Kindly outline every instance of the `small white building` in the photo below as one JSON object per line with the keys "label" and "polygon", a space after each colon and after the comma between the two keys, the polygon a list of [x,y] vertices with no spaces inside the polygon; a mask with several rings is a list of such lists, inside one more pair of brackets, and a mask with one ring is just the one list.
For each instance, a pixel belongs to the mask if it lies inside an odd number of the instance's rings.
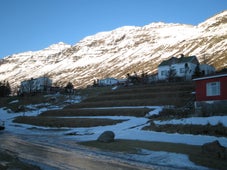
{"label": "small white building", "polygon": [[123,86],[127,85],[127,81],[129,80],[126,79],[118,79],[118,83],[119,85],[123,85]]}
{"label": "small white building", "polygon": [[26,80],[22,82],[21,83],[20,88],[20,92],[21,94],[26,93],[42,92],[46,91],[46,92],[50,91],[50,89],[52,85],[52,80],[47,77],[41,77],[39,78],[34,79],[32,77],[30,80]]}
{"label": "small white building", "polygon": [[104,78],[106,79],[102,79],[98,81],[98,85],[101,86],[112,86],[120,84],[119,83],[119,81],[117,79],[113,78]]}
{"label": "small white building", "polygon": [[[158,79],[161,80],[166,80],[171,76],[183,78],[187,80],[193,79],[192,78],[192,74],[193,76],[196,67],[199,63],[196,57],[197,56],[187,56],[181,55],[180,58],[173,57],[169,59],[162,62],[158,67]],[[171,74],[173,75],[170,75]]]}
{"label": "small white building", "polygon": [[201,71],[202,75],[209,75],[215,73],[215,68],[213,66],[206,64],[200,64],[200,68],[199,66],[200,70],[200,73]]}

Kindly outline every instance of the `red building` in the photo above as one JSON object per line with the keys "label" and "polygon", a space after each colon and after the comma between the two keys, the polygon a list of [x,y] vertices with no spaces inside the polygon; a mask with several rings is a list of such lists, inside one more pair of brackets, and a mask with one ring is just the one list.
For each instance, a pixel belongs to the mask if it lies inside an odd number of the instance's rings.
{"label": "red building", "polygon": [[215,75],[206,77],[198,78],[194,79],[196,83],[196,101],[204,101],[223,100],[227,100],[227,74],[222,74],[220,75]]}
{"label": "red building", "polygon": [[[227,73],[223,74],[208,76],[194,79],[196,86],[196,98],[195,107],[197,108],[206,107],[206,111],[212,111],[214,114],[214,110],[223,110],[220,112],[224,112],[227,114],[227,89]],[[209,109],[207,109],[208,106],[206,105],[209,105]]]}

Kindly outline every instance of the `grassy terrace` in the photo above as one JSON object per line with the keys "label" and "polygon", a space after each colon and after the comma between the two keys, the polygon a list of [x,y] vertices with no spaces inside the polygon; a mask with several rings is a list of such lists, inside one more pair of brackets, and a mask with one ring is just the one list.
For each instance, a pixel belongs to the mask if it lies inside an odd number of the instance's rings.
{"label": "grassy terrace", "polygon": [[101,107],[124,106],[135,106],[158,105],[168,105],[183,106],[191,97],[191,92],[194,91],[194,86],[192,82],[187,82],[185,83],[173,83],[167,84],[163,83],[159,84],[134,86],[128,87],[123,87],[113,91],[106,91],[97,95],[91,95],[82,102],[80,103],[68,106],[65,108],[73,108],[96,107]]}
{"label": "grassy terrace", "polygon": [[119,108],[113,109],[109,108],[105,109],[86,108],[88,109],[81,108],[83,109],[78,108],[80,109],[75,108],[77,109],[67,109],[51,111],[46,111],[44,112],[39,115],[40,117],[51,116],[62,116],[60,117],[67,116],[127,116],[144,117],[150,110],[151,112],[151,109],[145,108]]}
{"label": "grassy terrace", "polygon": [[[105,119],[107,123],[104,123],[104,119],[88,120],[87,126],[84,118],[73,118],[73,120],[67,119],[65,117],[63,122],[61,118],[56,117],[73,116],[130,116],[143,117],[151,110],[144,107],[145,108],[132,109],[128,108],[116,109],[91,109],[93,108],[102,107],[130,106],[136,106],[159,105],[175,105],[182,106],[187,102],[190,97],[190,93],[194,90],[194,86],[191,82],[179,83],[164,84],[144,85],[124,87],[119,88],[115,90],[110,90],[112,89],[107,87],[101,88],[91,88],[79,90],[78,94],[85,96],[85,99],[80,103],[74,104],[67,106],[63,109],[59,110],[52,110],[44,112],[37,117],[19,117],[14,120],[14,122],[21,123],[26,123],[35,125],[57,127],[78,127],[82,125],[80,122],[83,122],[83,127],[93,126],[104,125],[110,125],[120,123],[115,120]],[[45,101],[48,99],[40,99],[38,96],[39,101]],[[91,121],[96,121],[92,124]],[[30,99],[24,100],[26,101]],[[15,105],[19,105],[18,103]],[[84,108],[92,108],[88,109]]]}
{"label": "grassy terrace", "polygon": [[18,123],[22,123],[34,125],[38,126],[53,127],[89,127],[102,126],[111,125],[123,122],[125,120],[121,120],[103,119],[99,119],[81,118],[65,118],[47,117],[42,117],[24,116],[20,116],[22,117],[17,117],[14,122]]}
{"label": "grassy terrace", "polygon": [[112,125],[123,122],[125,120],[114,120],[106,118],[97,118],[93,119],[87,118],[78,118],[72,116],[126,116],[144,117],[151,109],[143,108],[140,109],[74,109],[52,110],[41,113],[39,116],[34,117],[32,116],[21,116],[14,119],[14,122],[18,123],[22,123],[34,125],[38,126],[55,127],[90,127],[101,126]]}
{"label": "grassy terrace", "polygon": [[[91,127],[103,125],[104,126],[119,123],[126,120],[97,119],[77,118],[63,118],[61,117],[74,116],[130,116],[143,117],[151,110],[145,107],[136,109],[125,108],[119,109],[94,109],[98,107],[135,106],[162,105],[174,105],[179,107],[184,106],[191,97],[191,94],[194,90],[194,85],[190,82],[178,83],[146,85],[142,86],[122,87],[112,91],[110,88],[97,88],[83,89],[78,91],[78,94],[85,96],[84,100],[81,103],[70,105],[60,110],[52,110],[41,113],[38,117],[18,117],[13,121],[20,123],[26,123],[39,126],[60,127]],[[217,169],[225,169],[227,166],[227,158],[223,159],[219,159],[210,155],[205,155],[203,154],[200,146],[160,142],[151,142],[132,140],[116,140],[115,142],[102,144],[96,141],[92,141],[79,143],[90,147],[95,147],[104,150],[116,152],[131,153],[139,153],[139,149],[145,149],[153,151],[163,151],[176,153],[180,153],[188,155],[190,160],[197,164]],[[206,133],[203,126],[197,127],[193,126],[187,127],[177,125],[177,127],[168,125],[167,127],[163,126],[156,127],[152,123],[153,120],[162,120],[186,117],[191,113],[183,113],[178,111],[174,111],[171,114],[168,110],[167,113],[163,113],[158,116],[152,117],[150,126],[146,126],[144,130],[150,130],[161,131],[171,133],[192,133],[194,128],[195,134],[201,134],[197,131],[202,129],[202,134]],[[219,126],[215,127],[223,130],[223,128]],[[214,129],[208,125],[210,129]],[[187,131],[191,129],[191,132]]]}

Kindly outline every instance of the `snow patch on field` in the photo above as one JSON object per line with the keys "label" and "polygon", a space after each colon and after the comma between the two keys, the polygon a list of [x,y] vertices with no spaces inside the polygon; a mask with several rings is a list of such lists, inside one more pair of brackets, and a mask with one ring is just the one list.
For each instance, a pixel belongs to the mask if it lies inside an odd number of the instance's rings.
{"label": "snow patch on field", "polygon": [[200,125],[207,125],[208,123],[212,125],[216,125],[220,123],[224,126],[227,127],[227,116],[212,116],[210,117],[195,117],[179,119],[174,119],[166,121],[154,121],[155,124],[163,125],[164,124],[181,124],[186,125],[184,124]]}
{"label": "snow patch on field", "polygon": [[[144,107],[152,109],[147,115],[146,117],[120,116],[90,116],[76,117],[74,116],[70,118],[88,118],[92,119],[99,118],[104,118],[116,120],[126,120],[121,123],[114,125],[83,128],[52,128],[21,124],[13,123],[12,121],[15,117],[24,115],[29,116],[35,116],[48,109],[45,107],[38,109],[22,113],[11,113],[5,109],[0,108],[0,118],[5,121],[6,130],[17,134],[40,135],[45,135],[49,136],[54,135],[60,136],[64,139],[71,139],[75,141],[83,141],[96,140],[101,133],[108,130],[113,131],[116,139],[126,139],[148,141],[179,143],[194,145],[203,145],[204,143],[211,142],[215,140],[219,141],[221,145],[227,147],[227,137],[220,137],[200,135],[182,134],[175,133],[171,134],[163,132],[145,131],[141,129],[149,124],[149,119],[148,117],[155,114],[159,114],[163,107],[159,106],[142,106],[130,107],[124,106],[126,107],[114,107],[111,109],[122,108],[144,108]],[[159,152],[144,150],[142,149],[139,154],[124,154],[124,157],[141,162],[145,163],[149,163],[160,166],[165,166],[182,169],[208,169],[196,165],[189,160],[187,155],[164,152]],[[214,125],[220,122],[225,126],[227,126],[227,116],[214,116],[210,117],[196,117],[180,119],[179,120],[175,119],[167,121],[155,121],[156,124],[199,124],[204,125],[208,123]],[[38,106],[32,105],[27,106],[34,109]],[[52,107],[52,109],[59,109],[59,107]],[[75,135],[65,135],[67,134],[77,134]],[[106,108],[96,108],[99,109],[108,109]]]}

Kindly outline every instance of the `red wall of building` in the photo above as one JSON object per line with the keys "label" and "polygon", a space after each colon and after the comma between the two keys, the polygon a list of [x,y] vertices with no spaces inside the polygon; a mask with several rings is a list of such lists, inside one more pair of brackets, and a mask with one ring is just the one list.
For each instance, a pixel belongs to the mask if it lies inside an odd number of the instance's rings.
{"label": "red wall of building", "polygon": [[[196,80],[196,101],[202,101],[219,100],[227,100],[227,76],[223,77],[219,77],[206,79],[199,80]],[[206,96],[206,84],[210,82],[216,82],[219,81],[220,83],[220,96]]]}

